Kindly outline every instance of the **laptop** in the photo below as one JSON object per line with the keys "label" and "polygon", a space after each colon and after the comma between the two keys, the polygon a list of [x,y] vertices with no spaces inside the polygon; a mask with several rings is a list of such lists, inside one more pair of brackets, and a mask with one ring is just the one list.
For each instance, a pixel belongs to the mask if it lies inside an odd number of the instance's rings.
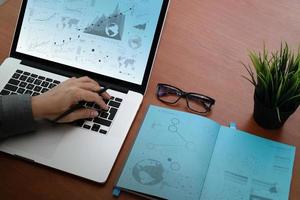
{"label": "laptop", "polygon": [[[146,90],[155,56],[168,7],[170,0],[77,0],[55,1],[24,0],[21,9],[9,58],[5,59],[0,68],[0,95],[12,95],[29,94],[33,96],[46,92],[71,77],[89,76],[101,84],[110,88],[107,92],[113,97],[107,103],[110,109],[106,112],[102,111],[98,118],[75,121],[73,124],[57,125],[50,124],[46,121],[39,121],[37,131],[13,137],[0,142],[0,151],[13,155],[20,158],[73,174],[103,184],[107,179],[129,130],[142,102]],[[100,109],[92,102],[86,102],[85,106],[89,108]]]}

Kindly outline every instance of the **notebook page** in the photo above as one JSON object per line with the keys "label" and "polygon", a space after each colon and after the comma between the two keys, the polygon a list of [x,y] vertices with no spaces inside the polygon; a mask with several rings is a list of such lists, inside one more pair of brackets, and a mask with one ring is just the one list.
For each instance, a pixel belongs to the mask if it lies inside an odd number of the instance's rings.
{"label": "notebook page", "polygon": [[201,200],[238,200],[242,199],[253,200],[287,200],[289,195],[290,185],[295,154],[295,147],[269,140],[249,134],[245,132],[239,131],[224,127],[221,127],[220,131],[206,179],[201,196]]}
{"label": "notebook page", "polygon": [[120,177],[117,186],[124,189],[130,190],[149,195],[169,199],[199,199],[202,188],[209,164],[219,130],[220,125],[213,121],[198,115],[173,110],[155,106],[150,106],[146,115],[126,164]]}

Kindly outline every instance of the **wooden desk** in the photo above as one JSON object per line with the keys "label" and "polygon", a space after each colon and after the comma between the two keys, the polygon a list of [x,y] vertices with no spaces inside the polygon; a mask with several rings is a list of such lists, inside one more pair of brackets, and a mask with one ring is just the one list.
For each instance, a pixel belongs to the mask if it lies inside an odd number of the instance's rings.
{"label": "wooden desk", "polygon": [[[300,18],[299,14],[300,0],[246,0],[242,1],[232,0],[172,0],[166,23],[148,90],[140,110],[126,140],[106,185],[100,185],[45,167],[29,163],[13,158],[2,153],[0,155],[0,199],[114,199],[111,194],[113,185],[117,178],[144,115],[148,104],[163,105],[155,97],[155,87],[158,82],[169,83],[188,91],[196,91],[216,98],[216,104],[209,118],[225,125],[232,121],[236,121],[240,129],[268,138],[297,146],[297,150],[291,190],[290,199],[300,199],[300,112],[294,113],[281,130],[273,131],[264,130],[257,125],[252,118],[253,102],[253,88],[241,75],[246,73],[239,61],[248,62],[248,50],[261,50],[264,42],[269,49],[279,48],[281,41],[286,41],[295,47],[299,46],[300,34]],[[0,63],[8,56],[21,0],[10,0],[0,8]],[[124,193],[119,199],[141,199]],[[175,108],[185,110],[184,103]]]}

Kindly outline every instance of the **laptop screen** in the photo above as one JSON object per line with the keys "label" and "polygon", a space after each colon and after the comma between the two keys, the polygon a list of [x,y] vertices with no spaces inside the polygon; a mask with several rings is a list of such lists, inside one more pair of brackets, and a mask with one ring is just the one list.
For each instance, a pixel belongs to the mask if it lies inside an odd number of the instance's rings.
{"label": "laptop screen", "polygon": [[142,83],[153,41],[163,2],[163,0],[55,0],[51,1],[39,0],[28,0],[20,33],[16,48],[16,52],[70,66],[132,83],[141,85]]}

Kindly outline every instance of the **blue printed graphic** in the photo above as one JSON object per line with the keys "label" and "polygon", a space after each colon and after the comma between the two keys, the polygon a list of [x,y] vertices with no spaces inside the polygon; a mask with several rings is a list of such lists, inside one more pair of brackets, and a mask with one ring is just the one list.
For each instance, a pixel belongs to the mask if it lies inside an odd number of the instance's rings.
{"label": "blue printed graphic", "polygon": [[154,106],[150,106],[144,121],[129,157],[121,177],[118,182],[118,186],[154,196],[170,199],[176,199],[181,200],[186,199],[190,200],[199,199],[213,150],[220,126],[216,123],[206,118],[200,118],[196,115]]}
{"label": "blue printed graphic", "polygon": [[287,200],[288,198],[295,153],[295,147],[276,142],[258,137],[241,131],[237,131],[230,128],[221,127],[216,144],[200,200],[239,200],[243,199],[248,200]]}
{"label": "blue printed graphic", "polygon": [[288,199],[295,154],[295,147],[258,137],[251,134],[222,126],[209,119],[196,115],[155,106],[150,106],[128,159],[118,182],[117,187],[156,197],[173,200],[284,200]]}

